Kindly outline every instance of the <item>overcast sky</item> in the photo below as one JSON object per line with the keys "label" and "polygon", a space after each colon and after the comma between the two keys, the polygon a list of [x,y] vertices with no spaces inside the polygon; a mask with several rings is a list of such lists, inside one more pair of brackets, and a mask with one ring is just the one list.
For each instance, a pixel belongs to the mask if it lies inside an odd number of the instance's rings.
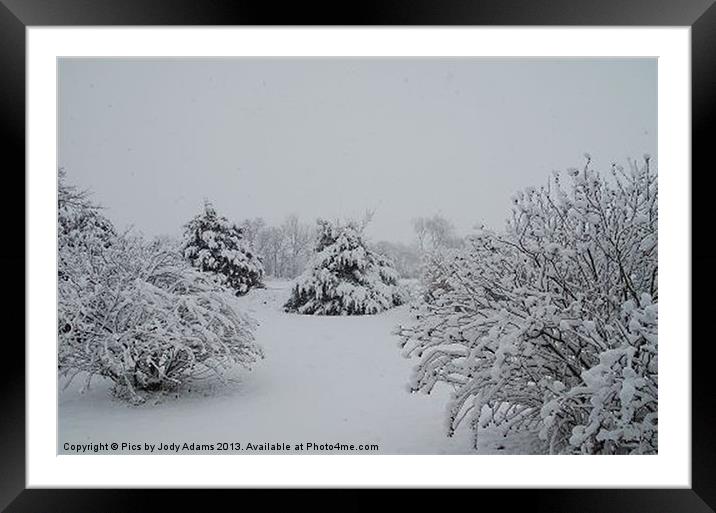
{"label": "overcast sky", "polygon": [[93,198],[107,208],[105,214],[120,228],[131,225],[147,235],[178,234],[182,224],[202,208],[204,198],[209,198],[220,212],[236,222],[248,217],[262,217],[271,224],[294,212],[309,223],[319,216],[329,218],[359,216],[368,208],[376,211],[368,233],[373,240],[412,240],[411,218],[439,212],[452,220],[462,235],[479,222],[500,229],[510,209],[509,197],[519,188],[544,183],[551,171],[582,165],[584,152],[590,152],[597,169],[647,153],[657,156],[657,64],[655,59],[580,60],[560,59],[258,59],[176,60],[63,59],[59,61],[59,167],[65,167],[69,181],[93,192]]}

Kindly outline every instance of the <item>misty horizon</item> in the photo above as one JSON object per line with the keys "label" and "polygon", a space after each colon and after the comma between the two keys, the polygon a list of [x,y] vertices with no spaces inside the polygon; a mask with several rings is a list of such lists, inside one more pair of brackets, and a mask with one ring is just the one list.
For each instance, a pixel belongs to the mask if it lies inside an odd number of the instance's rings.
{"label": "misty horizon", "polygon": [[413,242],[412,218],[439,213],[452,222],[458,235],[465,235],[479,224],[501,229],[511,207],[510,196],[523,187],[544,184],[552,171],[583,165],[585,152],[592,154],[594,168],[604,172],[612,161],[624,164],[647,153],[657,156],[656,59],[584,59],[371,58],[71,59],[59,60],[58,165],[66,170],[69,182],[92,192],[93,200],[105,207],[104,214],[121,229],[131,226],[148,236],[179,235],[183,224],[202,210],[205,198],[211,201],[219,213],[238,224],[248,218],[262,217],[268,225],[279,225],[291,213],[312,225],[316,218],[334,219],[361,218],[367,209],[376,212],[365,233],[372,241]]}

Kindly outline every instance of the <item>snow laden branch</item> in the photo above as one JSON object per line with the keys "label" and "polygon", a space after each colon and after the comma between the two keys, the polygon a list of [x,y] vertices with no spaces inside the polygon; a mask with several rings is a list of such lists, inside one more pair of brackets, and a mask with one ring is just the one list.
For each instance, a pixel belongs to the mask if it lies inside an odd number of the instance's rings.
{"label": "snow laden branch", "polygon": [[658,294],[657,237],[657,174],[648,155],[640,166],[632,162],[628,171],[614,165],[606,177],[591,169],[589,156],[583,169],[569,169],[569,186],[564,186],[558,173],[543,188],[528,188],[514,196],[512,214],[503,233],[484,230],[471,237],[465,249],[436,252],[428,262],[426,292],[414,325],[398,328],[406,355],[421,358],[412,378],[411,390],[429,393],[437,383],[448,383],[454,390],[448,410],[447,427],[450,435],[464,423],[473,431],[476,447],[479,430],[489,424],[506,430],[534,429],[552,453],[654,453],[657,449],[657,316]]}
{"label": "snow laden branch", "polygon": [[365,224],[349,223],[341,225],[319,220],[318,240],[313,258],[307,269],[298,279],[291,296],[285,307],[286,311],[304,314],[327,315],[361,315],[378,313],[404,303],[404,293],[398,284],[399,276],[388,259],[369,249],[363,238],[361,231]]}
{"label": "snow laden branch", "polygon": [[61,258],[66,247],[81,248],[91,254],[97,254],[110,245],[117,235],[111,222],[101,214],[101,208],[91,203],[86,191],[80,191],[75,187],[67,183],[65,170],[61,168],[59,172],[58,189],[58,249]]}
{"label": "snow laden branch", "polygon": [[[233,296],[214,276],[194,269],[183,259],[178,247],[164,241],[147,242],[141,238],[127,235],[108,237],[103,223],[82,221],[84,228],[76,231],[67,229],[79,218],[98,215],[84,197],[80,201],[60,209],[60,225],[58,299],[58,365],[60,374],[72,378],[80,374],[85,375],[87,387],[93,376],[102,376],[114,381],[116,393],[134,402],[143,402],[147,393],[177,388],[191,379],[212,375],[224,380],[237,365],[248,368],[263,355],[253,339],[254,322],[236,309]],[[60,187],[60,205],[66,191]]]}

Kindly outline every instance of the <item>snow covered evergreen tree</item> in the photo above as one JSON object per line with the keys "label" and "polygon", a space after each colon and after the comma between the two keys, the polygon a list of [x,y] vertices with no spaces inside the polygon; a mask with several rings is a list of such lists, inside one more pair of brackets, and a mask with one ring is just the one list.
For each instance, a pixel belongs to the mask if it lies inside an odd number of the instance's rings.
{"label": "snow covered evergreen tree", "polygon": [[353,221],[343,225],[318,219],[318,236],[313,259],[304,273],[298,277],[297,282],[292,291],[292,295],[285,306],[285,311],[305,314],[328,315],[355,315],[374,314],[404,303],[404,295],[398,283],[398,275],[389,260],[368,248],[362,236],[362,227]]}
{"label": "snow covered evergreen tree", "polygon": [[657,452],[657,349],[658,264],[657,259],[657,175],[647,155],[642,166],[633,163],[630,172],[614,166],[608,179],[591,169],[589,155],[583,169],[569,169],[572,183],[566,190],[557,175],[542,189],[529,188],[515,195],[512,216],[503,233],[484,230],[475,236],[459,258],[447,259],[433,272],[445,284],[424,304],[414,325],[399,328],[406,354],[421,357],[412,379],[412,390],[430,392],[437,383],[448,383],[454,390],[447,420],[449,434],[465,423],[473,430],[476,447],[479,429],[490,424],[505,430],[533,429],[551,452],[596,454],[651,453]]}
{"label": "snow covered evergreen tree", "polygon": [[261,286],[264,271],[262,263],[244,236],[242,228],[230,222],[224,216],[219,216],[211,204],[207,200],[203,212],[195,217],[185,225],[183,254],[192,265],[201,271],[213,273],[220,277],[222,283],[234,291],[236,295],[244,294],[254,287]]}

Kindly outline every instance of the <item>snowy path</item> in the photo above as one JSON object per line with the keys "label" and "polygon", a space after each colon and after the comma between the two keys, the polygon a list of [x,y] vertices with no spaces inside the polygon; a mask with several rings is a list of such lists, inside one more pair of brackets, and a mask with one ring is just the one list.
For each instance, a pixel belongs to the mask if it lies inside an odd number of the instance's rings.
{"label": "snowy path", "polygon": [[[60,393],[59,438],[61,452],[63,443],[111,442],[192,443],[238,442],[242,445],[279,442],[306,443],[378,444],[380,454],[428,454],[473,453],[468,429],[461,430],[454,438],[446,438],[444,428],[444,412],[448,390],[437,390],[430,396],[410,393],[405,389],[413,363],[401,357],[396,337],[390,333],[394,326],[408,318],[406,305],[376,316],[344,317],[304,316],[284,313],[280,308],[288,295],[289,282],[272,282],[267,289],[253,291],[240,300],[243,309],[260,322],[256,335],[267,356],[250,372],[241,372],[241,384],[208,391],[193,390],[188,396],[166,398],[157,405],[132,407],[110,398],[107,383],[98,383],[84,396],[78,394],[75,387]],[[486,436],[480,452],[505,452],[494,437]]]}

